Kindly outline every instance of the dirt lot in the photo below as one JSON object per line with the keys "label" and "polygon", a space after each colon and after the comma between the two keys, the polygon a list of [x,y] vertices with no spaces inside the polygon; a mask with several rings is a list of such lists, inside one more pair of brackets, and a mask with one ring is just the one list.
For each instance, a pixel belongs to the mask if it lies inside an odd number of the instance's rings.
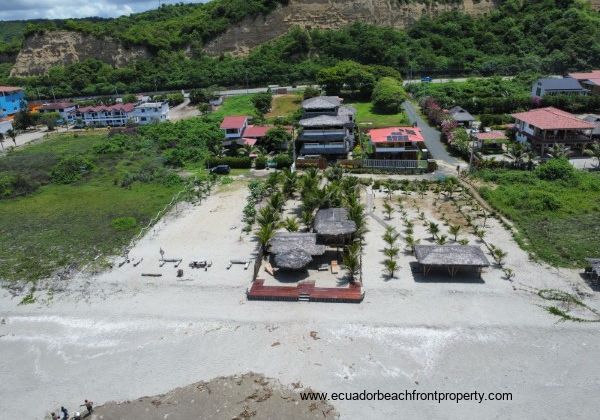
{"label": "dirt lot", "polygon": [[[483,273],[481,282],[444,276],[423,278],[410,267],[415,258],[408,254],[400,255],[400,272],[391,280],[382,271],[381,238],[384,228],[376,218],[369,218],[364,270],[365,301],[360,305],[311,303],[247,302],[244,295],[253,274],[239,266],[225,269],[229,257],[252,258],[255,242],[242,234],[242,211],[247,191],[242,183],[228,185],[200,205],[182,207],[172,213],[132,249],[131,258],[144,260],[136,268],[130,263],[98,275],[81,275],[55,284],[55,292],[38,291],[35,304],[23,305],[5,289],[0,290],[0,405],[6,418],[40,419],[63,404],[73,412],[86,397],[101,405],[108,401],[133,401],[150,394],[163,402],[188,390],[169,391],[202,381],[257,372],[293,388],[296,383],[324,392],[399,392],[417,390],[421,392],[512,392],[511,401],[456,402],[412,401],[329,401],[342,418],[504,418],[508,419],[595,418],[600,407],[598,401],[600,369],[595,356],[600,345],[597,323],[560,322],[541,307],[547,304],[535,291],[545,286],[575,293],[590,307],[600,308],[600,299],[573,270],[559,270],[531,262],[498,221],[488,219],[485,238],[507,252],[506,266],[515,270],[517,276],[510,282],[499,268],[493,266]],[[438,220],[443,235],[447,228],[436,215],[450,212],[445,206],[438,210],[416,198],[416,206],[405,204],[408,218],[414,221],[414,235],[426,244],[430,235],[418,218],[422,210],[427,220]],[[178,279],[173,265],[160,267],[158,260],[161,247],[167,256],[183,258],[184,276]],[[213,267],[207,271],[188,269],[187,261],[201,258],[213,259]],[[234,408],[211,418],[229,419],[242,413],[246,388]],[[385,219],[380,205],[385,193],[376,193],[375,217]],[[390,222],[403,232],[405,224],[397,212]],[[146,414],[113,411],[128,418],[148,418]],[[479,240],[466,231],[458,235],[477,245]],[[206,402],[209,407],[225,406],[227,399]],[[140,277],[143,271],[164,274],[157,278]],[[111,403],[105,410],[122,410]],[[150,408],[147,398],[138,407]]]}

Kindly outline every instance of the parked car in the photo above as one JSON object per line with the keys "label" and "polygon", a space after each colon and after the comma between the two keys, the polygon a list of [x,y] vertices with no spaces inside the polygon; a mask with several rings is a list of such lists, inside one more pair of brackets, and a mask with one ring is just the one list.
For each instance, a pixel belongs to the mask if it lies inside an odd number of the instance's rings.
{"label": "parked car", "polygon": [[230,173],[230,166],[228,165],[219,165],[210,169],[210,172],[213,173],[221,175],[226,175]]}
{"label": "parked car", "polygon": [[429,83],[433,81],[433,78],[430,76],[424,76],[422,77],[421,78],[421,82]]}

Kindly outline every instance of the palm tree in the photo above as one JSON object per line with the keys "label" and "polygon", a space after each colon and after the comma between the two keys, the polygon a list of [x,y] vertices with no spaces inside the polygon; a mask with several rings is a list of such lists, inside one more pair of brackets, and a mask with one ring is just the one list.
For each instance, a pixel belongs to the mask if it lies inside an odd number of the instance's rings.
{"label": "palm tree", "polygon": [[383,212],[386,214],[387,220],[391,220],[392,219],[392,215],[394,211],[394,209],[390,202],[386,200],[383,205]]}
{"label": "palm tree", "polygon": [[398,264],[396,260],[391,259],[387,259],[384,261],[384,265],[388,273],[390,278],[394,278],[395,277],[395,273],[398,268]]}
{"label": "palm tree", "polygon": [[393,192],[396,188],[396,184],[392,179],[388,179],[384,181],[382,185],[384,186],[387,191],[388,196],[388,200],[390,200],[391,202]]}
{"label": "palm tree", "polygon": [[337,182],[341,180],[345,171],[339,166],[335,165],[330,167],[325,171],[325,176],[329,182]]}
{"label": "palm tree", "polygon": [[267,224],[262,226],[261,226],[257,233],[257,238],[261,246],[264,253],[266,253],[269,244],[275,233],[275,229],[273,224]]}
{"label": "palm tree", "polygon": [[469,244],[469,243],[468,239],[462,239],[458,241],[459,244],[463,246],[465,246]]}
{"label": "palm tree", "polygon": [[313,212],[309,211],[303,211],[301,214],[301,219],[307,230],[308,231],[310,231],[314,219],[314,215]]}
{"label": "palm tree", "polygon": [[396,242],[400,236],[398,232],[392,227],[388,226],[383,236],[383,239],[388,245],[393,246]]}
{"label": "palm tree", "polygon": [[597,169],[600,169],[600,141],[595,142],[589,146],[589,148],[585,150],[585,153],[590,156],[597,161],[597,164],[595,165]]}
{"label": "palm tree", "polygon": [[547,153],[552,159],[567,158],[571,153],[571,149],[562,144],[555,143],[554,145],[549,148]]}
{"label": "palm tree", "polygon": [[343,263],[348,273],[350,279],[350,283],[354,283],[356,275],[359,273],[360,267],[360,254],[361,250],[359,241],[355,241],[350,245],[346,247],[345,252],[343,258]]}
{"label": "palm tree", "polygon": [[439,227],[439,225],[433,222],[430,222],[427,228],[428,234],[429,232],[432,236],[432,239],[435,240],[440,230]]}
{"label": "palm tree", "polygon": [[486,233],[485,229],[478,227],[476,227],[475,232],[474,231],[476,237],[477,237],[482,243],[486,234]]}
{"label": "palm tree", "polygon": [[457,237],[461,229],[461,226],[459,225],[450,225],[449,229],[450,235],[451,233],[454,237],[454,242],[457,242]]}
{"label": "palm tree", "polygon": [[259,210],[256,218],[257,222],[260,226],[272,225],[274,226],[280,219],[280,213],[271,207],[272,206],[266,205],[268,206],[263,207]]}
{"label": "palm tree", "polygon": [[16,139],[18,132],[17,131],[13,129],[8,129],[10,130],[7,130],[6,134],[10,137],[13,142],[15,147],[17,146]]}
{"label": "palm tree", "polygon": [[507,254],[507,253],[498,248],[495,248],[493,251],[493,256],[497,263],[501,266],[504,264],[504,259],[506,258]]}
{"label": "palm tree", "polygon": [[414,254],[415,246],[419,244],[420,242],[420,240],[415,240],[413,236],[411,235],[409,235],[405,237],[405,241],[410,250],[412,254]]}
{"label": "palm tree", "polygon": [[288,232],[297,232],[299,229],[299,224],[297,219],[292,217],[289,217],[285,219],[283,224],[285,228]]}
{"label": "palm tree", "polygon": [[284,198],[282,193],[278,191],[277,191],[270,197],[269,201],[269,205],[277,212],[281,212],[285,203],[285,198]]}
{"label": "palm tree", "polygon": [[383,253],[388,259],[393,259],[397,257],[400,251],[398,247],[392,246],[393,247],[388,247],[384,248]]}
{"label": "palm tree", "polygon": [[277,190],[278,185],[280,180],[280,173],[278,172],[274,172],[269,175],[269,176],[265,182],[265,190],[271,193]]}
{"label": "palm tree", "polygon": [[438,237],[437,241],[436,241],[438,245],[442,245],[446,244],[447,240],[447,236],[446,235],[442,235]]}
{"label": "palm tree", "polygon": [[284,194],[288,197],[293,196],[296,191],[298,179],[297,172],[292,172],[287,168],[283,173],[283,184],[282,189]]}
{"label": "palm tree", "polygon": [[506,154],[509,158],[513,159],[515,167],[521,167],[525,157],[526,149],[522,143],[515,142],[517,143],[513,143],[509,146],[509,150]]}
{"label": "palm tree", "polygon": [[258,147],[251,145],[250,145],[245,144],[237,150],[238,155],[242,156],[243,157],[249,156],[252,154],[257,154],[261,151]]}

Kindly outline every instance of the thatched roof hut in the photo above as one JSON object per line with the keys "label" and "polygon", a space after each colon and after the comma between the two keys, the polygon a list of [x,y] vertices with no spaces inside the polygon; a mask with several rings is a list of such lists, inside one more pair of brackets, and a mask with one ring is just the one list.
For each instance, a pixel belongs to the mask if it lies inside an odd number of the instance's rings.
{"label": "thatched roof hut", "polygon": [[324,245],[317,245],[317,235],[314,233],[297,233],[279,232],[274,235],[270,242],[270,252],[275,255],[285,253],[294,250],[302,250],[312,256],[320,256],[325,254],[326,248]]}
{"label": "thatched roof hut", "polygon": [[424,269],[424,273],[426,276],[432,267],[446,267],[453,277],[460,268],[474,268],[480,270],[484,267],[488,267],[490,264],[487,258],[481,249],[476,246],[444,245],[440,246],[434,245],[415,245],[415,255],[419,263]]}
{"label": "thatched roof hut", "polygon": [[311,263],[313,259],[311,255],[305,251],[300,249],[293,249],[288,251],[276,254],[275,254],[274,258],[274,262],[277,267],[281,269],[296,270],[300,270],[306,267]]}
{"label": "thatched roof hut", "polygon": [[355,222],[349,219],[347,209],[343,208],[330,208],[328,209],[322,209],[317,212],[314,222],[314,229],[317,234],[320,241],[327,243],[335,243],[343,246],[351,237],[356,232],[357,228]]}

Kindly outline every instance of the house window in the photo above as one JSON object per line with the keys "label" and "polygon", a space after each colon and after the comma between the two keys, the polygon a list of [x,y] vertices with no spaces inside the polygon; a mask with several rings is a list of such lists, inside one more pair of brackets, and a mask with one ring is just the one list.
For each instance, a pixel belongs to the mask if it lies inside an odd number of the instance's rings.
{"label": "house window", "polygon": [[540,97],[541,95],[541,89],[539,86],[536,91],[536,96]]}

